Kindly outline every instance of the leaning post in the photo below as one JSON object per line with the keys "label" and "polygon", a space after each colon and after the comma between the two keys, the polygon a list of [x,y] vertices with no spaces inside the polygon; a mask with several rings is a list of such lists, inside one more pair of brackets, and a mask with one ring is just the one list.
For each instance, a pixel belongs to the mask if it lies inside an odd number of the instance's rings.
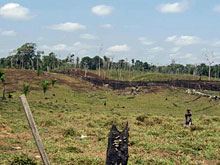
{"label": "leaning post", "polygon": [[41,156],[42,160],[44,164],[45,165],[49,165],[49,161],[45,151],[43,147],[43,145],[40,138],[36,125],[34,121],[33,116],[30,109],[29,105],[25,96],[26,95],[21,95],[20,98],[22,104],[28,121],[29,127],[31,128],[32,134],[34,138],[36,144],[39,152]]}

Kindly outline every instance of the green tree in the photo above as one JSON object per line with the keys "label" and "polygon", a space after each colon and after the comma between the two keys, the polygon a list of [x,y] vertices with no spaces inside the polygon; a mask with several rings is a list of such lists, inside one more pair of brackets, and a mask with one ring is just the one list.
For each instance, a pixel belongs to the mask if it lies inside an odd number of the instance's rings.
{"label": "green tree", "polygon": [[17,49],[16,57],[18,58],[18,63],[20,66],[20,68],[25,69],[32,69],[30,68],[34,69],[35,65],[34,64],[34,59],[36,55],[35,50],[36,52],[36,44],[34,43],[25,43],[25,44],[21,46],[21,47]]}
{"label": "green tree", "polygon": [[48,72],[52,70],[53,70],[58,67],[59,63],[59,61],[56,57],[56,54],[52,52],[47,56],[43,56],[43,65],[44,69],[48,71]]}

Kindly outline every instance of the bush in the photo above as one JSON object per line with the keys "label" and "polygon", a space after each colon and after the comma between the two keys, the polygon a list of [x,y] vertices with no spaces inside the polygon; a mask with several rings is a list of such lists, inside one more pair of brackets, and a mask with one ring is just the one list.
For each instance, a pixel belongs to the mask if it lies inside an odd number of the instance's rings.
{"label": "bush", "polygon": [[143,122],[144,122],[145,119],[149,117],[145,115],[141,115],[137,117],[136,120]]}
{"label": "bush", "polygon": [[5,76],[5,71],[1,70],[0,71],[0,79],[4,74]]}
{"label": "bush", "polygon": [[77,135],[76,131],[72,128],[69,128],[65,130],[63,134],[64,137],[68,137],[69,136],[74,137],[78,136]]}
{"label": "bush", "polygon": [[94,157],[88,156],[76,156],[78,157],[71,158],[72,163],[75,165],[99,165],[104,164],[104,161],[102,159]]}
{"label": "bush", "polygon": [[83,151],[79,148],[72,146],[71,147],[67,147],[66,149],[68,152],[75,153],[83,153]]}
{"label": "bush", "polygon": [[190,129],[192,131],[200,131],[204,130],[204,128],[200,126],[191,126]]}
{"label": "bush", "polygon": [[53,88],[57,80],[55,79],[54,78],[51,82]]}
{"label": "bush", "polygon": [[46,95],[46,93],[50,84],[46,79],[42,84],[42,88],[43,88],[44,95]]}
{"label": "bush", "polygon": [[26,96],[29,91],[30,87],[31,86],[27,83],[24,83],[23,86],[23,92],[25,95]]}
{"label": "bush", "polygon": [[29,156],[23,153],[22,154],[15,156],[11,162],[11,165],[37,165],[37,164],[34,159],[27,157]]}

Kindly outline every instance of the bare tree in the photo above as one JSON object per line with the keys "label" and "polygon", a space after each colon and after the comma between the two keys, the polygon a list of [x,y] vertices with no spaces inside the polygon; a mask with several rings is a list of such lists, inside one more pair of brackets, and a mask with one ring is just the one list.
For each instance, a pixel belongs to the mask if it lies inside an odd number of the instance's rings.
{"label": "bare tree", "polygon": [[[209,65],[209,80],[210,82],[211,72],[211,65],[214,64],[214,61],[211,60],[211,56],[210,58],[206,52],[205,55],[207,61]],[[213,58],[215,53],[213,52],[212,52],[211,55]]]}
{"label": "bare tree", "polygon": [[99,50],[99,78],[101,75],[101,70],[100,72],[101,66],[100,62],[101,64],[101,58],[100,60],[101,56],[102,47],[102,43]]}

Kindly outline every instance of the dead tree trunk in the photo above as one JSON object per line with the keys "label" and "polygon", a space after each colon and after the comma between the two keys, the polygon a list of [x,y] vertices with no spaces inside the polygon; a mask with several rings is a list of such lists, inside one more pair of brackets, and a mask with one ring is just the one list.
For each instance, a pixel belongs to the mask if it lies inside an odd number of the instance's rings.
{"label": "dead tree trunk", "polygon": [[127,165],[129,155],[128,154],[128,141],[129,133],[128,135],[129,127],[128,122],[126,126],[126,127],[122,132],[118,131],[118,130],[115,125],[112,125],[108,139],[108,147],[106,157],[107,155],[106,161],[106,165]]}
{"label": "dead tree trunk", "polygon": [[5,91],[6,91],[5,84],[3,81],[3,95],[2,100],[6,100]]}

